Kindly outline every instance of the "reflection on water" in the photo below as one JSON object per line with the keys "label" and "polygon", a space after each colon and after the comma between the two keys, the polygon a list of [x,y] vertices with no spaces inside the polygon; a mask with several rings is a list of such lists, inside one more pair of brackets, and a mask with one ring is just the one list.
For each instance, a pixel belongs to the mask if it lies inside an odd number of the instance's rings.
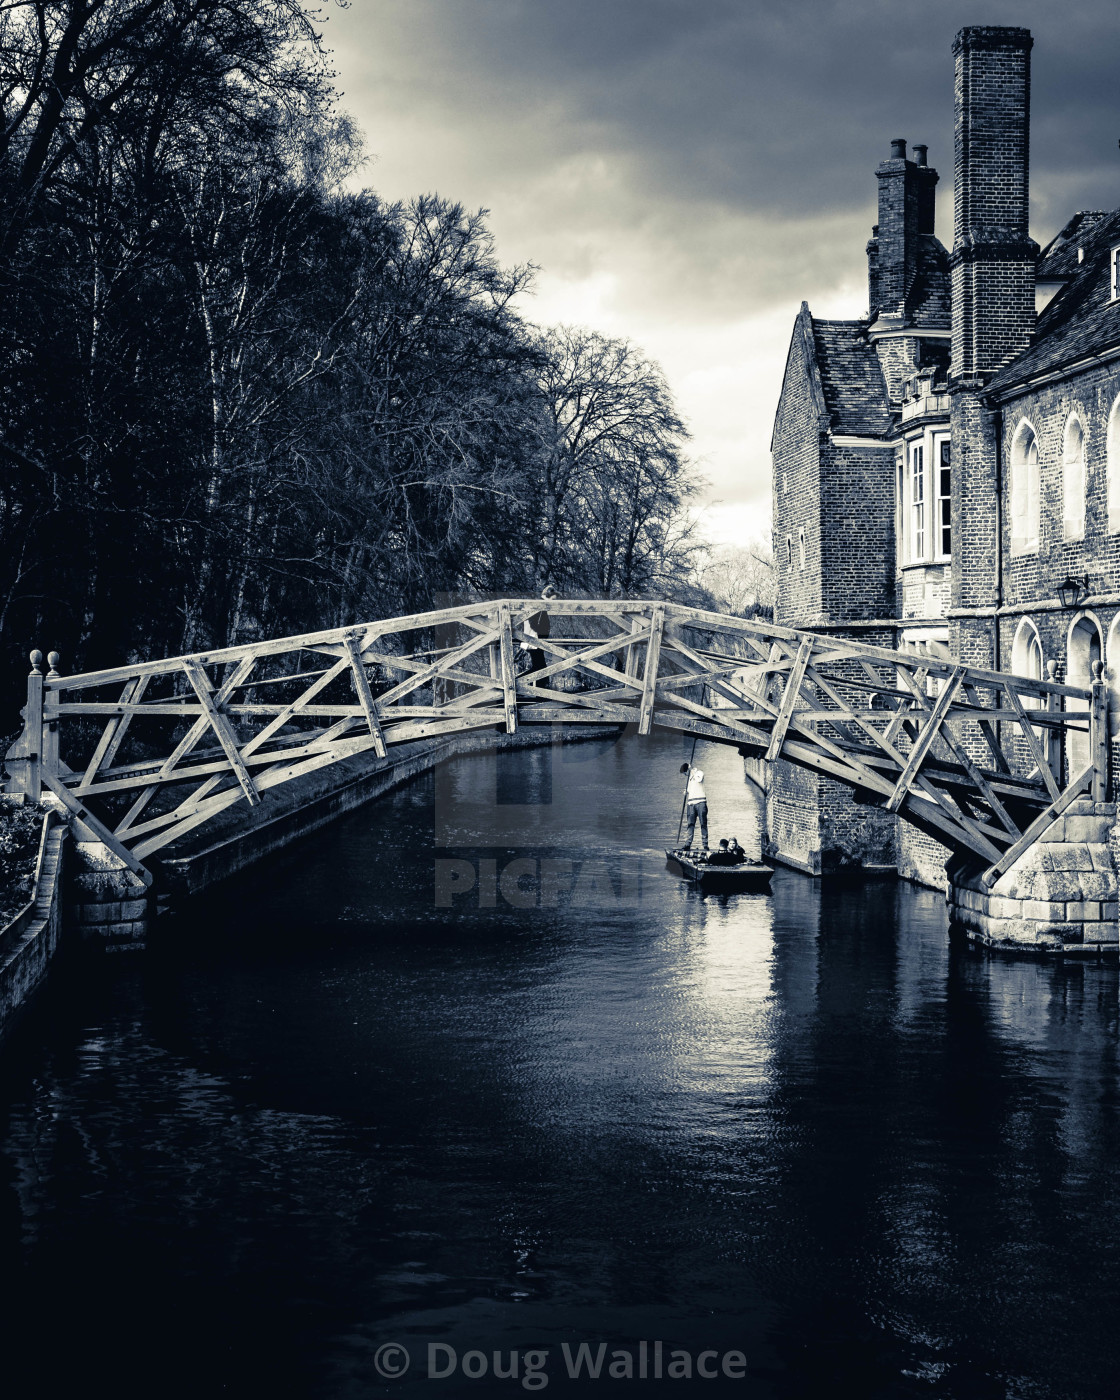
{"label": "reflection on water", "polygon": [[[162,926],[160,952],[56,985],[11,1047],[0,1075],[0,1258],[13,1301],[3,1317],[6,1375],[35,1370],[35,1394],[112,1384],[118,1394],[345,1397],[516,1394],[525,1379],[425,1378],[428,1345],[491,1354],[542,1348],[549,1391],[568,1391],[562,1347],[587,1343],[745,1354],[745,1380],[706,1379],[705,1392],[768,1397],[1094,1397],[1114,1394],[1117,1348],[1107,1309],[1120,1284],[1116,968],[1016,961],[949,944],[939,895],[886,882],[842,889],[779,870],[771,896],[702,896],[663,867],[678,815],[680,741],[662,738],[462,760],[350,818]],[[702,749],[716,830],[757,848],[757,812],[733,751]],[[382,1381],[375,1368],[384,1342],[407,1346],[414,1362],[402,1380]],[[436,904],[440,860],[459,872]]]}

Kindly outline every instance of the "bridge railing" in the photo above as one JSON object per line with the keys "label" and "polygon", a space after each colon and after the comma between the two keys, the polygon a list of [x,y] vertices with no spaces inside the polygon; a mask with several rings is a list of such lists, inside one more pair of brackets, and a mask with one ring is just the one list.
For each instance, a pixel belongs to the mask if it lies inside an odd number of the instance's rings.
{"label": "bridge railing", "polygon": [[[394,746],[471,730],[515,731],[520,725],[615,724],[645,735],[656,725],[736,745],[748,756],[793,762],[844,784],[995,868],[1081,793],[1103,801],[1108,789],[1109,723],[1107,692],[1098,665],[1090,688],[1008,675],[847,640],[655,601],[502,599],[80,674],[61,674],[58,655],[33,654],[23,732],[7,756],[8,788],[51,799],[85,824],[133,869],[237,802],[258,806],[276,787],[365,752],[384,759]],[[526,622],[547,605],[550,635],[533,636]]]}

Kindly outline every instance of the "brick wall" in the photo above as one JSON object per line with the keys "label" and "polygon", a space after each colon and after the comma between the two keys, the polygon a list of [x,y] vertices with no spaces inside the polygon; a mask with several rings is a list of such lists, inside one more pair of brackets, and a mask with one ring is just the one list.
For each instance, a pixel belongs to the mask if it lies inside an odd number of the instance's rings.
{"label": "brick wall", "polygon": [[951,601],[953,608],[973,608],[993,606],[996,599],[996,554],[997,504],[995,492],[998,464],[994,421],[976,393],[958,390],[950,398],[950,424],[952,447],[951,517],[953,550]]}
{"label": "brick wall", "polygon": [[948,565],[914,565],[905,567],[899,574],[901,593],[901,619],[906,620],[924,620],[945,617],[950,601],[951,571]]}
{"label": "brick wall", "polygon": [[[1038,447],[1040,487],[1040,527],[1038,552],[1010,556],[1010,466],[1004,470],[1003,500],[1005,567],[1005,604],[1055,599],[1057,588],[1067,575],[1089,575],[1092,595],[1120,592],[1120,535],[1108,532],[1107,481],[1107,429],[1110,412],[1120,392],[1120,367],[1100,366],[1070,379],[1026,393],[1003,405],[1003,462],[1010,464],[1013,439],[1025,421],[1034,429]],[[1084,539],[1067,541],[1063,537],[1063,445],[1066,426],[1071,414],[1076,414],[1083,429],[1086,499]]]}
{"label": "brick wall", "polygon": [[815,774],[783,761],[772,764],[772,777],[767,791],[766,814],[766,831],[763,843],[764,859],[784,861],[813,874],[820,874],[819,788],[820,781]]}
{"label": "brick wall", "polygon": [[946,864],[952,853],[948,848],[924,832],[900,819],[898,826],[898,852],[897,865],[898,873],[902,878],[943,891],[946,883]]}
{"label": "brick wall", "polygon": [[919,363],[921,340],[916,336],[892,336],[876,340],[875,345],[892,404],[902,400],[904,383],[915,375]]}
{"label": "brick wall", "polygon": [[839,621],[870,620],[895,616],[895,460],[893,448],[882,449],[841,447],[830,444],[820,448],[821,509],[822,533],[820,598],[826,618]]}
{"label": "brick wall", "polygon": [[[821,461],[820,436],[828,421],[814,382],[811,354],[812,332],[807,307],[803,307],[794,328],[772,440],[773,547],[778,579],[775,619],[786,626],[819,620],[822,610],[821,577]],[[799,541],[802,528],[805,533],[806,562],[801,568]]]}

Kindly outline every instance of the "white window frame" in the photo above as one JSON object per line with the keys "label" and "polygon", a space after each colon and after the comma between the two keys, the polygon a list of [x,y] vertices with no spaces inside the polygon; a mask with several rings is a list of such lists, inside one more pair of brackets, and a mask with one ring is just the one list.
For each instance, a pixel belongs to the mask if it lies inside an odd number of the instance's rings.
{"label": "white window frame", "polygon": [[792,535],[786,535],[787,568],[792,569],[793,561],[793,546]]}
{"label": "white window frame", "polygon": [[928,538],[928,499],[926,465],[926,442],[924,438],[919,438],[907,443],[908,526],[908,552],[912,563],[926,559],[926,546]]}
{"label": "white window frame", "polygon": [[1071,413],[1067,421],[1063,435],[1062,480],[1062,527],[1063,539],[1069,541],[1083,539],[1085,534],[1086,500],[1085,429],[1078,413]]}
{"label": "white window frame", "polygon": [[1120,244],[1110,248],[1110,291],[1112,300],[1120,300]]}
{"label": "white window frame", "polygon": [[[935,506],[933,557],[942,563],[951,559],[951,487],[952,467],[950,437],[948,433],[941,432],[932,434],[930,455],[934,476],[934,490],[930,493]],[[948,491],[943,491],[942,472],[949,471]],[[946,531],[949,531],[949,549],[944,548]],[[943,459],[947,449],[948,461],[943,466]]]}
{"label": "white window frame", "polygon": [[805,527],[801,526],[799,529],[798,543],[799,547],[799,566],[802,571],[806,568],[806,546]]}
{"label": "white window frame", "polygon": [[[896,539],[900,565],[934,564],[947,563],[951,557],[951,454],[948,465],[950,490],[948,494],[942,492],[942,449],[950,446],[950,435],[945,429],[933,429],[906,442],[896,460]],[[946,529],[950,531],[950,551],[944,549]]]}

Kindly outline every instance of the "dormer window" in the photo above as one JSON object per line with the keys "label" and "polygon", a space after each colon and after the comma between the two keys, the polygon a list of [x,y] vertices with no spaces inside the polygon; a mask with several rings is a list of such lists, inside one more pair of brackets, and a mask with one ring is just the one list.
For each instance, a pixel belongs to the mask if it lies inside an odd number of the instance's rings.
{"label": "dormer window", "polygon": [[1120,245],[1111,249],[1110,258],[1111,280],[1111,296],[1114,301],[1120,299]]}

